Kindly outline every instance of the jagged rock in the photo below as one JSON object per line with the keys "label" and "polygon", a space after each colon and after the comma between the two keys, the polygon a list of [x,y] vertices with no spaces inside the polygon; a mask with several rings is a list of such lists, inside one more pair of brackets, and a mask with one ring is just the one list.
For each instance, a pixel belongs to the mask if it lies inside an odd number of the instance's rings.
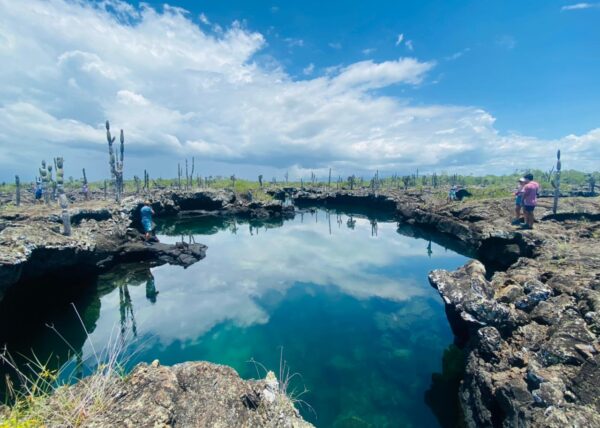
{"label": "jagged rock", "polygon": [[[204,362],[189,362],[167,367],[154,362],[151,366],[143,363],[134,368],[130,375],[125,378],[115,380],[111,390],[112,394],[106,398],[100,411],[94,412],[81,423],[80,427],[97,428],[128,427],[142,428],[147,427],[264,427],[307,428],[312,426],[301,418],[289,398],[275,390],[273,400],[268,400],[263,392],[269,387],[267,380],[249,381],[242,380],[234,370],[228,367]],[[72,387],[74,395],[83,386],[78,384]]]}
{"label": "jagged rock", "polygon": [[515,302],[515,306],[520,309],[527,312],[531,311],[539,303],[546,300],[550,297],[552,293],[552,289],[539,281],[535,280],[525,282],[524,289],[526,295],[522,297]]}
{"label": "jagged rock", "polygon": [[493,287],[485,277],[485,268],[480,261],[472,261],[463,267],[453,272],[437,270],[432,271],[429,276],[429,281],[439,292],[446,304],[457,310],[464,321],[468,323],[494,326],[501,330],[512,330],[526,322],[526,317],[510,306],[499,302],[493,299],[494,293]]}
{"label": "jagged rock", "polygon": [[523,288],[516,284],[509,284],[497,290],[495,295],[495,299],[502,303],[513,303],[518,299],[523,296],[524,292],[523,293]]}
{"label": "jagged rock", "polygon": [[558,296],[552,297],[546,301],[542,301],[535,307],[531,313],[531,319],[543,324],[549,325],[553,325],[559,322],[567,309],[576,309],[575,299],[571,296],[563,294]]}
{"label": "jagged rock", "polygon": [[600,353],[598,353],[591,359],[589,359],[582,365],[580,370],[573,379],[571,387],[574,393],[583,404],[593,406],[597,412],[600,412]]}
{"label": "jagged rock", "polygon": [[493,327],[483,327],[477,331],[477,335],[479,342],[479,350],[481,355],[487,360],[493,359],[497,359],[496,353],[499,351],[502,345],[502,339],[497,329]]}
{"label": "jagged rock", "polygon": [[539,359],[543,365],[548,366],[555,364],[570,364],[579,365],[586,361],[585,360],[575,346],[579,344],[588,345],[593,344],[596,339],[594,335],[587,328],[585,321],[577,315],[573,310],[566,314],[563,321],[549,330],[549,340],[543,344],[537,354]]}

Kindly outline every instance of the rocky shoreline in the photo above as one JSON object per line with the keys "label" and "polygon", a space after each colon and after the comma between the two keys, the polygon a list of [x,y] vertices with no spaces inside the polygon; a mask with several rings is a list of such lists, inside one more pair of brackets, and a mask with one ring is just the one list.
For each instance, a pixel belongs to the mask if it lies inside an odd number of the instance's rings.
{"label": "rocky shoreline", "polygon": [[[417,192],[391,192],[375,195],[365,190],[332,192],[312,190],[287,189],[274,195],[278,199],[290,198],[298,206],[368,208],[393,214],[399,220],[399,229],[408,228],[416,233],[429,235],[477,258],[455,272],[436,270],[428,278],[443,298],[452,327],[458,336],[465,338],[466,370],[460,389],[460,398],[467,426],[523,426],[546,427],[571,426],[600,426],[600,253],[596,250],[600,240],[600,198],[564,198],[557,216],[550,213],[550,200],[542,200],[536,214],[540,220],[533,231],[521,231],[509,224],[513,201],[502,199],[446,203]],[[73,209],[74,235],[68,238],[59,234],[60,225],[52,212],[28,212],[10,217],[5,214],[0,219],[0,301],[4,289],[53,271],[80,268],[96,272],[124,261],[143,260],[156,264],[171,263],[186,266],[204,257],[206,248],[200,244],[165,245],[161,244],[143,245],[136,227],[140,198],[130,197],[120,206],[98,201]],[[250,202],[225,191],[179,192],[166,191],[153,195],[156,216],[239,216],[248,218],[283,219],[294,215],[294,208],[278,202]]]}
{"label": "rocky shoreline", "polygon": [[[34,281],[50,276],[96,275],[120,263],[144,261],[151,265],[172,264],[187,267],[205,257],[206,245],[182,242],[172,245],[154,242],[148,243],[143,241],[139,226],[139,210],[143,201],[143,197],[129,196],[118,205],[111,201],[98,200],[78,203],[70,210],[73,229],[72,236],[63,236],[59,210],[56,206],[34,205],[19,210],[0,214],[0,302],[8,289],[16,284]],[[267,219],[293,216],[293,207],[284,207],[280,201],[254,202],[242,200],[229,191],[209,191],[187,192],[159,191],[149,196],[153,201],[152,205],[157,217],[180,216],[196,217],[209,216],[232,216]]]}

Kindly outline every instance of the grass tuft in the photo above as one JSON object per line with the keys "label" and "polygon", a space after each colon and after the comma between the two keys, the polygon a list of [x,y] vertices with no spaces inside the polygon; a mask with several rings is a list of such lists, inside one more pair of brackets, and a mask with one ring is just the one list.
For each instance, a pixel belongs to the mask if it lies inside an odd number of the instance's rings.
{"label": "grass tuft", "polygon": [[[7,389],[10,406],[4,408],[4,415],[0,411],[0,428],[22,428],[56,426],[78,427],[82,425],[88,418],[105,410],[115,396],[117,380],[123,376],[125,366],[135,353],[129,352],[131,342],[130,337],[131,329],[114,328],[107,345],[102,351],[98,352],[94,346],[79,314],[73,305],[74,309],[91,345],[93,354],[89,362],[83,361],[81,354],[75,350],[53,326],[47,326],[73,350],[76,362],[75,366],[67,364],[56,370],[50,369],[49,361],[42,361],[35,356],[29,357],[21,355],[26,364],[18,364],[5,347],[0,354],[0,362],[9,366],[16,374],[19,386],[15,387],[11,379],[7,376]],[[91,369],[93,374],[80,380],[76,373],[83,373],[85,369]]]}

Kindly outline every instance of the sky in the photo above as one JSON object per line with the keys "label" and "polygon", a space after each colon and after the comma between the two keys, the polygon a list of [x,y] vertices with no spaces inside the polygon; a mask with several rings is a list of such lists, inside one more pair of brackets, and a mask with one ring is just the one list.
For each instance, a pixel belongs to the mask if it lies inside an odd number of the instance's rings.
{"label": "sky", "polygon": [[125,129],[125,174],[129,179],[147,169],[152,177],[175,177],[178,163],[194,156],[198,174],[256,178],[257,174],[282,179],[286,171],[293,178],[332,174],[409,174],[414,172],[505,173],[532,168],[551,169],[557,148],[563,151],[563,167],[591,171],[600,168],[600,2],[487,0],[358,1],[176,0],[160,1],[0,0],[0,180],[33,179],[41,160],[64,156],[66,176],[80,177],[84,167],[92,179],[108,178],[109,170],[104,121],[109,119],[114,133]]}

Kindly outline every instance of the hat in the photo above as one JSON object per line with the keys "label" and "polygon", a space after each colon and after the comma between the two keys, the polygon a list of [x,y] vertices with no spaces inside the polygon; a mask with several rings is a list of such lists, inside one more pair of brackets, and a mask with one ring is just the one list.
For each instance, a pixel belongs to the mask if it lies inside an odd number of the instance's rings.
{"label": "hat", "polygon": [[521,182],[525,182],[526,180],[526,179],[522,177],[517,181]]}

